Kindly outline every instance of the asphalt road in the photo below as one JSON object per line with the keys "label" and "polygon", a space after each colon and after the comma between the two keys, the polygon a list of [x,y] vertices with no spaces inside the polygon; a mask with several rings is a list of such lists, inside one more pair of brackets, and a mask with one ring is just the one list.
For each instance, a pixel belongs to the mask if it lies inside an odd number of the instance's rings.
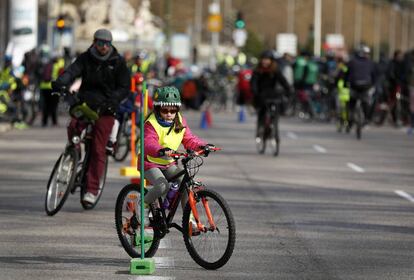
{"label": "asphalt road", "polygon": [[164,239],[155,257],[156,271],[152,276],[138,276],[129,274],[129,257],[120,245],[114,226],[114,207],[117,194],[129,180],[119,175],[119,168],[129,164],[111,162],[106,186],[101,200],[95,210],[85,212],[79,204],[79,194],[71,195],[62,210],[55,217],[48,217],[44,210],[44,198],[49,174],[65,142],[65,127],[45,129],[36,127],[21,131],[15,130],[0,133],[0,279],[222,279],[414,279],[414,136],[408,136],[401,130],[390,127],[373,127],[363,130],[363,141],[357,141],[353,135],[337,134],[333,124],[307,123],[294,119],[281,119],[282,146],[279,157],[257,154],[254,144],[254,118],[248,115],[245,123],[238,123],[236,113],[213,114],[213,127],[206,130],[199,130],[200,112],[187,112],[191,129],[208,141],[222,147],[223,151],[210,155],[199,173],[199,178],[209,187],[221,193],[228,202],[235,218],[237,239],[234,253],[227,265],[216,271],[207,271],[197,265],[186,251],[181,235],[175,229]]}

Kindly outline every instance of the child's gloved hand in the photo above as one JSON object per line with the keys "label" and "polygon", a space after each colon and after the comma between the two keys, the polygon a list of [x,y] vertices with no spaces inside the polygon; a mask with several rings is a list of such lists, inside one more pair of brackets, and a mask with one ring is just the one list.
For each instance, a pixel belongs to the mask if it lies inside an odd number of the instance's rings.
{"label": "child's gloved hand", "polygon": [[164,149],[160,149],[158,152],[159,156],[171,156],[171,155],[174,151],[172,149],[168,148],[162,148]]}
{"label": "child's gloved hand", "polygon": [[204,146],[200,146],[200,148],[204,150],[204,156],[207,157],[213,148],[216,148],[216,146],[212,144],[207,144]]}

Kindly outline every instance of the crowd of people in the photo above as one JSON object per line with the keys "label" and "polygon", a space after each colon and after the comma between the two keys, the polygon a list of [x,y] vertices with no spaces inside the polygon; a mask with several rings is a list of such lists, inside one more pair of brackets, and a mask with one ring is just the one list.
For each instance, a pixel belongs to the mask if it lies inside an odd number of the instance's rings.
{"label": "crowd of people", "polygon": [[[307,120],[337,121],[339,131],[351,129],[353,124],[353,110],[357,99],[361,99],[364,111],[366,124],[372,122],[379,125],[388,121],[397,127],[409,126],[407,133],[413,133],[414,92],[414,50],[404,53],[398,49],[390,59],[382,54],[378,62],[374,62],[370,50],[367,46],[362,46],[346,57],[329,50],[321,57],[312,57],[309,52],[303,51],[295,57],[287,54],[281,55],[272,50],[264,51],[256,62],[238,54],[237,56],[223,55],[218,61],[216,69],[202,68],[196,65],[186,67],[182,61],[167,54],[163,58],[146,51],[126,51],[121,54],[125,61],[131,77],[135,82],[135,93],[139,92],[143,80],[147,82],[150,94],[160,85],[171,85],[177,87],[180,91],[184,108],[199,110],[205,103],[233,111],[237,105],[252,107],[263,116],[262,98],[272,92],[282,100],[281,112],[287,115],[295,115]],[[32,124],[37,115],[41,115],[41,123],[43,127],[58,125],[58,96],[52,94],[51,81],[55,80],[74,59],[69,49],[65,49],[64,53],[50,52],[46,46],[26,53],[23,63],[20,67],[13,67],[11,56],[5,55],[0,75],[0,121],[9,121],[17,128],[24,128]],[[123,107],[130,111],[134,98],[129,95],[129,103],[125,103]]]}

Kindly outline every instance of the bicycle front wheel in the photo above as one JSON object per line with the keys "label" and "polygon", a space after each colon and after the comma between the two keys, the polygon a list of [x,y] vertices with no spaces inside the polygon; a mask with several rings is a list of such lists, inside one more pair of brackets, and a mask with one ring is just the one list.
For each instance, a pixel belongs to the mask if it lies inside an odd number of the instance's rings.
{"label": "bicycle front wheel", "polygon": [[[115,225],[119,239],[123,247],[130,257],[135,258],[141,257],[141,233],[140,235],[141,220],[140,201],[141,197],[138,184],[129,184],[122,189],[117,198],[115,210]],[[155,255],[160,243],[160,238],[158,238],[156,232],[151,225],[144,228],[144,235],[145,257],[151,257]]]}
{"label": "bicycle front wheel", "polygon": [[45,207],[46,213],[50,216],[54,215],[60,210],[67,198],[71,189],[72,189],[74,183],[78,158],[77,152],[73,149],[69,149],[61,154],[59,158],[55,164],[51,174],[49,178],[45,200]]}
{"label": "bicycle front wheel", "polygon": [[[86,203],[83,202],[82,199],[84,196],[86,192],[86,184],[82,185],[81,197],[81,203],[82,207],[86,210],[90,210],[94,208],[96,206],[100,199],[102,195],[106,180],[106,177],[108,165],[108,157],[106,157],[105,160],[105,166],[102,174],[100,178],[99,179],[98,192],[97,194],[95,203],[92,204]],[[87,167],[82,167],[85,168]]]}
{"label": "bicycle front wheel", "polygon": [[190,219],[191,208],[188,202],[183,213],[183,238],[188,252],[195,262],[206,269],[217,269],[225,265],[231,257],[234,249],[236,236],[235,223],[230,209],[225,200],[215,191],[203,189],[194,193],[196,202],[196,206],[200,221],[205,229],[200,232]]}

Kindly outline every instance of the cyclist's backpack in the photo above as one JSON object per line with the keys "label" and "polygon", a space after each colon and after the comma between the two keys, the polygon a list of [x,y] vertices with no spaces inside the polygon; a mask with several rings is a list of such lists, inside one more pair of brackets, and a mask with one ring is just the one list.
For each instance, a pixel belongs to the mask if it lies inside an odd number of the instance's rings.
{"label": "cyclist's backpack", "polygon": [[42,74],[42,81],[46,81],[47,82],[52,80],[53,64],[54,63],[49,62],[44,66]]}
{"label": "cyclist's backpack", "polygon": [[313,61],[309,61],[307,65],[307,69],[306,73],[305,82],[306,84],[311,85],[316,84],[318,80],[319,69],[318,65],[314,62]]}
{"label": "cyclist's backpack", "polygon": [[197,94],[197,88],[196,84],[194,80],[188,80],[184,82],[182,90],[182,98],[187,100],[195,98]]}
{"label": "cyclist's backpack", "polygon": [[299,82],[302,81],[305,70],[305,69],[307,62],[303,57],[298,57],[296,60],[294,67],[294,80],[295,82]]}

